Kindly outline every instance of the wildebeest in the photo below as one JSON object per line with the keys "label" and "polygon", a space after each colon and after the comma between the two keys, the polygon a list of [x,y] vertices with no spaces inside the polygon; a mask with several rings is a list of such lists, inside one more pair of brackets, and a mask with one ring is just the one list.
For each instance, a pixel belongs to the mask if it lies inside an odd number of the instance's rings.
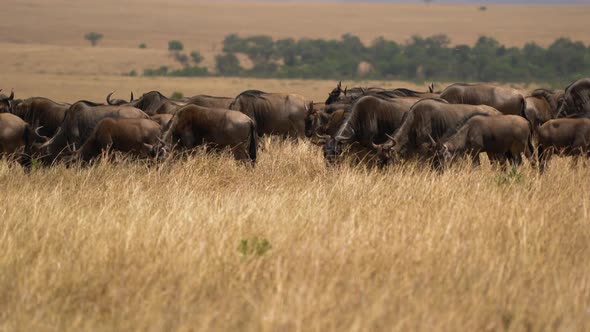
{"label": "wildebeest", "polygon": [[119,106],[124,105],[130,103],[134,101],[134,96],[132,91],[131,94],[129,102],[126,101],[122,99],[111,99],[111,97],[114,93],[114,91],[107,95],[106,100],[108,105]]}
{"label": "wildebeest", "polygon": [[234,98],[228,97],[223,97],[204,95],[197,95],[192,97],[184,99],[183,101],[189,104],[192,104],[204,107],[213,108],[229,109],[231,104],[234,100]]}
{"label": "wildebeest", "polygon": [[466,119],[466,121],[458,131],[441,145],[442,151],[445,161],[449,162],[457,155],[467,155],[471,157],[474,165],[480,165],[479,154],[485,151],[492,160],[498,158],[497,156],[503,156],[514,166],[519,166],[522,162],[522,153],[533,163],[532,157],[533,149],[531,142],[531,130],[530,125],[527,120],[520,116],[512,115],[486,115],[475,113]]}
{"label": "wildebeest", "polygon": [[219,151],[227,148],[231,149],[232,154],[236,160],[241,160],[255,162],[257,157],[257,138],[255,125],[253,120],[246,115],[232,110],[207,108],[195,105],[187,105],[179,110],[174,116],[168,130],[164,135],[164,141],[169,145],[182,151],[188,151],[200,146],[205,145]]}
{"label": "wildebeest", "polygon": [[563,119],[555,119],[548,121],[538,128],[534,128],[534,132],[538,142],[538,153],[540,165],[540,170],[544,171],[547,163],[553,154],[573,156],[577,158],[580,156],[590,157],[590,119],[586,118],[565,118]]}
{"label": "wildebeest", "polygon": [[523,94],[519,91],[515,89],[485,84],[471,84],[457,83],[451,85],[441,92],[440,98],[445,100],[453,104],[486,105],[490,106],[505,114],[520,115],[522,116],[526,106],[525,100]]}
{"label": "wildebeest", "polygon": [[87,140],[73,155],[73,159],[80,158],[83,162],[88,162],[100,156],[103,151],[109,152],[114,151],[124,152],[140,158],[148,158],[157,156],[161,147],[162,131],[159,124],[149,119],[141,118],[105,118],[98,123]]}
{"label": "wildebeest", "polygon": [[279,135],[286,137],[303,138],[305,135],[305,121],[308,116],[311,102],[306,100],[304,97],[296,94],[276,93],[268,93],[256,90],[247,90],[237,96],[230,106],[230,109],[241,112],[251,118],[255,123],[257,132],[259,136],[268,135]]}
{"label": "wildebeest", "polygon": [[414,104],[406,114],[401,125],[394,135],[382,144],[375,144],[374,147],[383,159],[388,159],[395,155],[407,157],[413,156],[417,154],[422,157],[430,157],[429,154],[435,151],[435,147],[433,143],[449,137],[455,133],[466,117],[478,113],[493,115],[498,115],[502,113],[492,107],[484,105],[473,105],[451,104],[444,100],[440,99],[422,99]]}
{"label": "wildebeest", "polygon": [[[10,97],[3,94],[0,94],[0,113],[12,113],[12,105],[11,103],[14,99],[14,91],[11,91]],[[0,89],[1,92],[3,90],[1,89]]]}
{"label": "wildebeest", "polygon": [[43,136],[49,137],[53,136],[61,125],[65,116],[66,110],[71,106],[68,104],[64,104],[55,102],[47,98],[41,97],[30,97],[32,98],[25,99],[14,108],[13,113],[29,123],[34,128],[38,128],[38,133]]}
{"label": "wildebeest", "polygon": [[9,113],[0,113],[0,157],[13,154],[19,150],[19,149],[28,145],[33,136],[32,130],[27,123],[17,116]]}
{"label": "wildebeest", "polygon": [[172,114],[157,114],[149,117],[153,121],[154,121],[160,125],[164,131],[168,128],[173,116]]}
{"label": "wildebeest", "polygon": [[139,98],[127,104],[140,109],[149,115],[162,114],[173,114],[179,109],[188,103],[184,102],[176,101],[166,97],[157,91],[151,91],[144,94]]}
{"label": "wildebeest", "polygon": [[149,118],[144,112],[137,108],[128,105],[116,106],[98,104],[86,101],[78,101],[70,106],[58,131],[51,139],[39,147],[36,152],[41,155],[40,159],[44,164],[51,163],[57,159],[65,148],[72,145],[74,150],[83,145],[92,133],[97,124],[102,120],[106,118],[138,118],[147,119]]}
{"label": "wildebeest", "polygon": [[533,127],[539,126],[547,121],[556,117],[559,108],[563,100],[563,93],[555,93],[549,90],[543,89],[537,89],[531,93],[531,95],[526,97],[526,107],[524,115]]}
{"label": "wildebeest", "polygon": [[590,114],[590,78],[583,78],[571,83],[565,90],[564,97],[564,102],[560,106],[557,117],[567,117],[576,114]]}
{"label": "wildebeest", "polygon": [[334,103],[346,103],[350,104],[352,103],[361,97],[369,95],[379,95],[382,97],[393,98],[404,97],[431,98],[438,97],[439,93],[434,91],[434,84],[429,85],[427,92],[420,92],[404,88],[399,88],[387,90],[387,89],[375,87],[369,87],[365,88],[361,87],[355,87],[350,89],[346,88],[342,91],[342,82],[339,82],[336,87],[329,94],[329,96],[325,103],[326,105],[330,105]]}
{"label": "wildebeest", "polygon": [[324,146],[324,155],[329,162],[335,161],[348,146],[359,145],[362,149],[372,153],[373,144],[379,144],[385,142],[388,134],[392,134],[401,124],[404,115],[418,99],[416,98],[399,98],[393,99],[381,98],[374,96],[365,96],[357,100],[348,116],[341,125],[334,138],[325,134],[321,137],[327,142]]}

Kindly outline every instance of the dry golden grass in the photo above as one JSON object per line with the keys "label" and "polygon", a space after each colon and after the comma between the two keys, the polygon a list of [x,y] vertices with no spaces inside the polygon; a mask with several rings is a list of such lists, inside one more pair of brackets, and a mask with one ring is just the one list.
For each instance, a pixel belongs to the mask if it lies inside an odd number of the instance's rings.
{"label": "dry golden grass", "polygon": [[[508,176],[485,165],[477,171],[463,165],[440,175],[411,164],[380,170],[346,166],[325,168],[319,149],[308,144],[270,143],[253,170],[224,157],[198,156],[184,162],[149,168],[140,163],[100,164],[88,169],[56,167],[25,174],[17,167],[0,163],[0,330],[109,330],[229,330],[233,331],[420,330],[472,331],[493,330],[590,330],[590,170],[586,167],[571,168],[566,160],[554,160],[547,175],[540,177],[526,166],[516,176]],[[255,238],[269,241],[270,248],[251,255],[241,242]]]}

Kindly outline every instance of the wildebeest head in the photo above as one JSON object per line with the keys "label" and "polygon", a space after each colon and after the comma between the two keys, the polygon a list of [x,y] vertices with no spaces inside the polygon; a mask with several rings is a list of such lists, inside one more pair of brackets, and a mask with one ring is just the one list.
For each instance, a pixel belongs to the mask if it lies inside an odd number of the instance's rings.
{"label": "wildebeest head", "polygon": [[113,105],[117,106],[124,105],[129,103],[133,103],[134,99],[134,96],[132,91],[131,94],[130,101],[128,102],[124,100],[120,99],[111,99],[111,97],[114,93],[116,91],[113,91],[107,95],[106,100],[108,105]]}
{"label": "wildebeest head", "polygon": [[392,160],[394,156],[394,152],[393,154],[392,149],[396,144],[396,143],[393,137],[386,133],[387,139],[388,140],[381,144],[372,143],[372,146],[375,151],[377,155],[380,159],[385,161],[390,160]]}
{"label": "wildebeest head", "polygon": [[316,110],[314,107],[313,102],[311,102],[305,106],[307,111],[305,122],[305,133],[306,137],[310,138],[316,133],[327,123],[329,119],[329,115],[324,112],[320,110]]}
{"label": "wildebeest head", "polygon": [[346,89],[343,91],[341,87],[342,86],[342,82],[340,81],[337,85],[329,94],[329,96],[325,103],[327,105],[331,104],[338,101],[341,94],[344,93],[345,96],[346,94]]}
{"label": "wildebeest head", "polygon": [[[12,90],[10,96],[7,96],[3,94],[0,94],[0,113],[12,113],[12,102],[14,99],[14,93]],[[3,90],[1,89],[0,89],[1,92]]]}
{"label": "wildebeest head", "polygon": [[557,115],[557,117],[566,117],[578,114],[590,113],[590,78],[582,78],[569,85],[565,90],[564,99],[559,108]]}
{"label": "wildebeest head", "polygon": [[532,92],[530,96],[543,99],[548,103],[550,107],[552,116],[555,117],[561,109],[565,99],[563,93],[556,93],[550,90],[544,89],[537,89]]}

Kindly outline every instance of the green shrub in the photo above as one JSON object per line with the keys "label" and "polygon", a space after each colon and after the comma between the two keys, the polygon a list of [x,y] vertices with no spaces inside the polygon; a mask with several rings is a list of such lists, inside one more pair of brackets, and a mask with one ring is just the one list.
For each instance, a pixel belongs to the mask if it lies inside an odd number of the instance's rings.
{"label": "green shrub", "polygon": [[183,98],[184,98],[184,96],[182,92],[175,91],[175,93],[174,91],[170,97],[172,99],[179,100]]}
{"label": "green shrub", "polygon": [[168,42],[168,50],[173,51],[182,51],[184,47],[182,43],[183,42],[181,42],[177,40],[172,40]]}
{"label": "green shrub", "polygon": [[90,32],[86,34],[85,33],[84,38],[90,42],[93,47],[96,46],[99,41],[104,37],[103,34],[102,34],[95,32]]}
{"label": "green shrub", "polygon": [[148,46],[144,43],[140,43],[139,46],[140,49],[146,49],[147,47]]}

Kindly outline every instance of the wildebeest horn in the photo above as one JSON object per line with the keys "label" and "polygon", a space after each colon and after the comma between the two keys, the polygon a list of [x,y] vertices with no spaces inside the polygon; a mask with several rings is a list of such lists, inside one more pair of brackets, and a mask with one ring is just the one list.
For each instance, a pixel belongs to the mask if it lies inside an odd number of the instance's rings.
{"label": "wildebeest horn", "polygon": [[315,135],[317,138],[326,140],[330,138],[330,135],[320,135],[316,130]]}
{"label": "wildebeest horn", "polygon": [[429,92],[432,93],[434,92],[434,84],[433,81],[429,87]]}
{"label": "wildebeest horn", "polygon": [[347,87],[346,85],[344,92],[345,97],[347,94]]}
{"label": "wildebeest horn", "polygon": [[62,127],[59,127],[57,131],[52,138],[41,145],[41,148],[44,148],[52,144],[55,139],[60,133],[62,129]]}
{"label": "wildebeest horn", "polygon": [[437,144],[436,142],[430,134],[428,134],[428,136],[432,144],[436,146]]}
{"label": "wildebeest horn", "polygon": [[394,141],[394,139],[391,135],[387,134],[385,134],[387,138],[391,140],[392,141]]}
{"label": "wildebeest horn", "polygon": [[14,92],[12,88],[11,93],[8,100],[13,100],[14,98]]}
{"label": "wildebeest horn", "polygon": [[354,129],[351,129],[352,133],[351,135],[347,137],[345,136],[339,136],[335,137],[335,140],[338,142],[344,141],[348,141],[352,139],[352,138],[355,134],[355,133]]}
{"label": "wildebeest horn", "polygon": [[110,99],[110,98],[115,91],[112,91],[112,92],[108,94],[106,99],[108,104],[111,105],[113,105]]}
{"label": "wildebeest horn", "polygon": [[41,138],[46,141],[49,140],[49,137],[43,135],[39,133],[39,130],[44,127],[42,126],[39,127],[34,130],[35,134]]}
{"label": "wildebeest horn", "polygon": [[134,98],[133,92],[131,91],[130,103],[133,102]]}
{"label": "wildebeest horn", "polygon": [[337,85],[337,89],[341,91],[341,82],[342,84],[341,80]]}

